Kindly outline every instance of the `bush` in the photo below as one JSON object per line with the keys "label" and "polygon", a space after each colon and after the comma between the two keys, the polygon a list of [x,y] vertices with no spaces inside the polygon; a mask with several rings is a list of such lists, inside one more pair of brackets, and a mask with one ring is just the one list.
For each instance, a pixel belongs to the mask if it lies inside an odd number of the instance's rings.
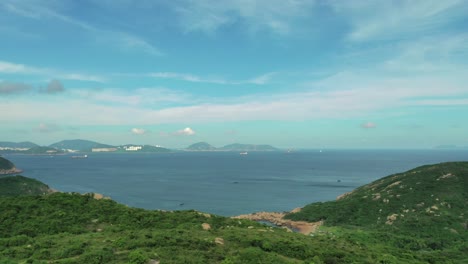
{"label": "bush", "polygon": [[145,264],[148,260],[148,259],[143,251],[139,250],[135,250],[131,252],[130,252],[129,256],[128,254],[129,262],[131,264]]}

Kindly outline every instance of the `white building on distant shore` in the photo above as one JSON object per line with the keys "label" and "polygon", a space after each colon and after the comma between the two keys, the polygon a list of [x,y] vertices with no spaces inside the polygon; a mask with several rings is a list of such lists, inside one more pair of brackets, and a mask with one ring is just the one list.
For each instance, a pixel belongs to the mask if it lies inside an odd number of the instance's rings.
{"label": "white building on distant shore", "polygon": [[0,147],[0,150],[6,150],[21,151],[25,151],[31,149],[29,148],[23,148],[7,147]]}
{"label": "white building on distant shore", "polygon": [[127,151],[137,151],[142,149],[142,146],[124,146],[123,148]]}

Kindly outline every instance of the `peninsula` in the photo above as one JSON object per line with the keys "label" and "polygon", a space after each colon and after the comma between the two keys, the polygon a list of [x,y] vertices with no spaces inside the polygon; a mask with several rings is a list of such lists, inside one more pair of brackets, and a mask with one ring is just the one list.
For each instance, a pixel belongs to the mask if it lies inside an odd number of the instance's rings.
{"label": "peninsula", "polygon": [[23,171],[17,168],[16,168],[14,164],[8,160],[2,157],[0,157],[0,175],[8,175],[20,173]]}

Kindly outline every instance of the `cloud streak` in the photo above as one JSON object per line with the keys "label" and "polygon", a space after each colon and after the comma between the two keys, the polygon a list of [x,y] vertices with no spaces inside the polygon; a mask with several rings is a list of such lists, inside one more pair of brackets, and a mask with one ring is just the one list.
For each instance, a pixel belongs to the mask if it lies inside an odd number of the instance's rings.
{"label": "cloud streak", "polygon": [[228,85],[250,84],[263,85],[269,83],[272,78],[277,72],[272,72],[257,76],[251,79],[245,80],[234,81],[221,78],[207,78],[201,77],[197,75],[187,73],[167,72],[155,72],[147,74],[147,76],[155,78],[164,79],[171,79],[189,82],[198,83],[206,83]]}
{"label": "cloud streak", "polygon": [[[209,98],[202,100],[194,95],[180,98],[180,106],[169,105],[159,108],[153,102],[142,99],[150,97],[146,91],[141,89],[140,94],[132,94],[138,98],[133,104],[111,103],[127,98],[123,93],[120,98],[90,97],[85,94],[75,94],[73,99],[62,101],[42,102],[25,98],[19,99],[14,102],[5,101],[0,104],[0,112],[6,112],[10,109],[21,109],[8,115],[0,117],[0,121],[6,122],[16,120],[53,122],[68,123],[73,120],[81,125],[148,125],[174,123],[193,123],[261,120],[275,120],[296,121],[317,119],[368,118],[374,115],[384,116],[404,115],[411,112],[414,107],[422,106],[435,107],[464,107],[468,98],[468,92],[465,87],[468,78],[459,77],[455,79],[450,77],[443,79],[439,76],[408,79],[391,78],[383,79],[378,76],[371,78],[350,72],[336,75],[320,81],[308,84],[310,88],[306,91],[266,95],[251,95],[236,99]],[[190,134],[190,130],[178,132]],[[45,109],[39,112],[34,109]]]}
{"label": "cloud streak", "polygon": [[85,81],[98,82],[103,83],[107,79],[101,76],[85,74],[81,73],[70,73],[55,69],[43,67],[38,67],[22,64],[15,63],[6,61],[0,61],[0,73],[10,74],[27,75],[32,75],[48,77],[49,78],[54,77],[58,77],[62,79],[71,80]]}
{"label": "cloud streak", "polygon": [[367,1],[351,0],[349,1],[331,1],[329,3],[337,14],[345,18],[351,25],[352,29],[348,36],[348,40],[356,42],[379,40],[400,39],[421,34],[426,35],[430,32],[443,32],[444,26],[457,20],[462,19],[466,16],[466,2],[462,0],[449,0],[445,1],[431,0],[401,1]]}
{"label": "cloud streak", "polygon": [[79,28],[84,31],[92,33],[93,37],[99,42],[103,43],[107,46],[113,46],[123,51],[142,52],[155,56],[161,56],[165,54],[159,50],[159,49],[142,38],[127,32],[103,29],[96,26],[64,14],[59,11],[61,5],[56,5],[50,2],[45,3],[41,1],[36,2],[36,1],[21,2],[5,0],[4,7],[6,10],[12,13],[26,18],[38,20],[49,19],[54,19]]}
{"label": "cloud streak", "polygon": [[184,0],[174,7],[179,17],[181,27],[187,32],[194,32],[199,31],[207,33],[212,33],[223,27],[235,24],[245,24],[251,32],[255,32],[263,30],[282,35],[290,33],[297,22],[309,16],[309,12],[315,5],[315,0],[297,0],[293,1],[273,0],[243,1],[234,0],[220,1],[211,0],[197,1]]}
{"label": "cloud streak", "polygon": [[41,123],[33,130],[42,133],[51,133],[56,132],[61,130],[61,129],[58,125],[54,124]]}

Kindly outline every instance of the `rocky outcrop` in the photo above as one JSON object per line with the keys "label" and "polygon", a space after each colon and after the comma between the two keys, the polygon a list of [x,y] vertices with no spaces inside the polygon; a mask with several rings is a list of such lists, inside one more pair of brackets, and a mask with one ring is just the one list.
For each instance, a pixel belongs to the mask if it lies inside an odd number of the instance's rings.
{"label": "rocky outcrop", "polygon": [[17,174],[23,172],[22,170],[18,169],[15,167],[14,167],[10,169],[0,169],[0,175],[10,175]]}

